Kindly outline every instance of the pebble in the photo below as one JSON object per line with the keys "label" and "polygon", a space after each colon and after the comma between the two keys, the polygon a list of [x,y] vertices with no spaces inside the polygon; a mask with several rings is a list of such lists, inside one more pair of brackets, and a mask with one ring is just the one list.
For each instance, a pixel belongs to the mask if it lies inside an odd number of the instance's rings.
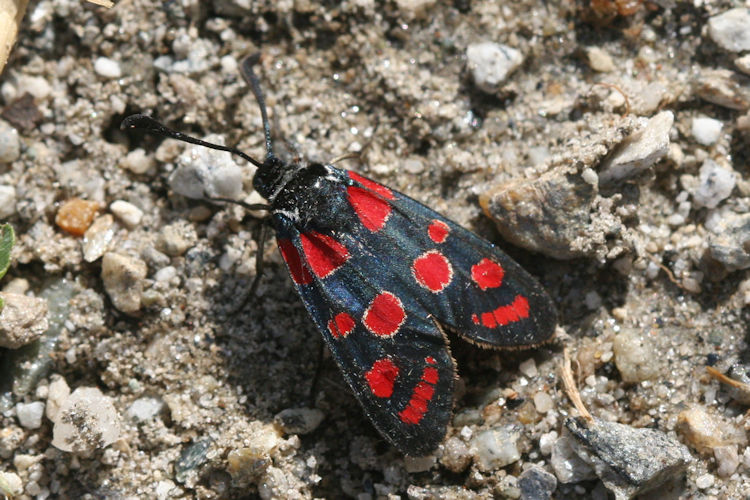
{"label": "pebble", "polygon": [[695,117],[692,121],[692,134],[698,143],[705,146],[709,146],[717,142],[720,136],[723,124],[721,121],[707,117]]}
{"label": "pebble", "polygon": [[694,84],[696,94],[703,99],[714,104],[730,109],[742,111],[747,110],[750,106],[750,89],[735,77],[737,76],[732,70],[718,69],[716,70],[703,70],[696,78]]}
{"label": "pebble", "polygon": [[750,50],[750,9],[746,8],[734,8],[712,17],[708,21],[708,34],[715,43],[727,51],[738,52]]}
{"label": "pebble", "polygon": [[133,204],[123,200],[116,200],[110,204],[110,210],[118,219],[121,222],[129,229],[135,229],[140,223],[143,216],[143,211]]}
{"label": "pebble", "polygon": [[72,198],[62,204],[56,215],[55,222],[60,228],[75,236],[83,236],[93,221],[99,208],[99,204],[97,202],[85,200],[78,198]]}
{"label": "pebble", "polygon": [[567,430],[563,430],[563,434],[555,441],[551,451],[550,464],[558,480],[563,484],[576,483],[595,478],[596,474],[592,468],[588,463],[578,456],[574,449],[575,441]]}
{"label": "pebble", "polygon": [[541,453],[545,456],[549,456],[552,452],[553,447],[555,442],[558,438],[558,433],[554,430],[547,433],[542,434],[539,439],[539,448]]}
{"label": "pebble", "polygon": [[105,447],[119,439],[121,432],[119,416],[113,404],[112,399],[104,395],[98,388],[86,387],[79,387],[65,400],[59,410],[57,419],[54,424],[52,445],[62,451],[80,453],[86,453]]}
{"label": "pebble", "polygon": [[683,436],[687,443],[698,451],[705,454],[711,454],[714,448],[725,445],[725,435],[723,430],[729,430],[723,420],[714,415],[701,406],[695,406],[687,410],[682,411],[678,416],[677,421],[677,429]]}
{"label": "pebble", "polygon": [[177,269],[173,266],[165,266],[157,271],[154,276],[154,279],[159,282],[168,282],[172,279],[177,275]]}
{"label": "pebble", "polygon": [[525,376],[529,378],[535,377],[538,373],[537,367],[534,358],[529,358],[519,364],[519,371]]}
{"label": "pebble", "polygon": [[741,57],[736,58],[734,61],[735,66],[741,71],[746,74],[750,76],[750,53]]}
{"label": "pebble", "polygon": [[658,489],[660,485],[672,482],[684,474],[692,458],[687,448],[661,431],[649,428],[634,428],[623,424],[596,419],[591,423],[581,418],[569,418],[564,421],[565,428],[572,438],[574,452],[591,466],[607,488],[613,492],[618,499],[632,498],[644,491]]}
{"label": "pebble", "polygon": [[127,415],[129,418],[138,422],[146,422],[156,417],[165,407],[164,401],[158,398],[145,396],[136,400],[127,408]]}
{"label": "pebble", "polygon": [[156,242],[158,249],[168,255],[173,257],[182,255],[195,244],[197,237],[195,230],[193,226],[184,221],[179,221],[172,224],[167,225],[162,228]]}
{"label": "pebble", "polygon": [[534,404],[537,412],[542,413],[546,413],[554,408],[554,403],[552,399],[548,393],[540,391],[535,394],[533,398]]}
{"label": "pebble", "polygon": [[750,237],[750,213],[739,214],[732,212],[722,212],[711,231],[713,232],[708,239],[708,250],[712,258],[721,263],[728,272],[750,268],[750,253],[747,248]]}
{"label": "pebble", "polygon": [[719,446],[713,449],[717,465],[717,473],[720,477],[724,477],[726,478],[732,476],[740,464],[737,444],[733,444],[731,445]]}
{"label": "pebble", "polygon": [[49,383],[45,412],[46,416],[50,421],[55,422],[61,406],[69,396],[71,392],[66,380],[61,376],[54,376],[53,380]]}
{"label": "pebble", "polygon": [[470,465],[471,459],[471,452],[465,442],[460,437],[452,436],[445,441],[443,445],[443,452],[439,462],[447,469],[454,473],[461,473]]}
{"label": "pebble", "polygon": [[83,257],[86,262],[93,262],[100,258],[108,249],[114,237],[114,220],[111,214],[105,214],[93,220],[94,221],[84,234],[82,242]]}
{"label": "pebble", "polygon": [[4,302],[4,306],[0,312],[0,347],[11,349],[17,349],[38,339],[49,328],[48,315],[48,304],[45,299],[12,293],[0,292],[0,296]]}
{"label": "pebble", "polygon": [[121,167],[126,169],[133,173],[140,175],[144,174],[155,166],[155,162],[153,158],[145,152],[146,151],[140,147],[129,152],[122,160],[120,164]]}
{"label": "pebble", "polygon": [[99,57],[94,62],[94,71],[101,76],[108,79],[114,79],[122,77],[122,71],[119,62],[106,57]]}
{"label": "pebble", "polygon": [[635,176],[653,165],[667,154],[670,142],[669,135],[674,119],[672,111],[662,111],[650,119],[644,127],[630,135],[619,144],[613,155],[603,162],[599,174],[600,187],[609,187]]}
{"label": "pebble", "polygon": [[307,434],[315,430],[320,424],[324,418],[324,413],[320,410],[316,408],[290,408],[282,411],[275,416],[274,420],[283,432],[287,434],[298,434],[302,435]]}
{"label": "pebble", "polygon": [[614,338],[613,346],[614,360],[623,381],[633,383],[649,380],[657,377],[660,367],[658,360],[659,353],[649,336],[634,328],[623,328]]}
{"label": "pebble", "polygon": [[7,459],[13,456],[26,438],[25,433],[21,428],[15,425],[7,425],[0,429],[0,457]]}
{"label": "pebble", "polygon": [[20,477],[16,474],[12,472],[6,472],[0,471],[0,493],[12,498],[21,495],[24,490],[23,483]]}
{"label": "pebble", "polygon": [[715,476],[709,473],[706,473],[696,478],[695,484],[697,488],[703,490],[709,488],[714,485],[715,480]]}
{"label": "pebble", "polygon": [[523,54],[515,48],[490,42],[483,42],[468,46],[466,53],[468,62],[468,68],[472,75],[474,83],[482,90],[488,93],[494,93],[511,73],[523,63]]}
{"label": "pebble", "polygon": [[605,50],[599,47],[589,47],[586,51],[586,53],[589,65],[594,71],[601,72],[610,72],[616,69],[611,57]]}
{"label": "pebble", "polygon": [[13,186],[5,185],[0,185],[0,220],[10,218],[16,211],[16,191]]}
{"label": "pebble", "polygon": [[521,500],[547,500],[552,498],[552,494],[555,490],[557,486],[557,481],[556,477],[538,466],[532,466],[524,471],[521,475],[518,482],[521,494]]}
{"label": "pebble", "polygon": [[147,267],[144,261],[137,258],[122,255],[112,252],[108,252],[103,255],[101,276],[106,290],[114,306],[122,312],[131,313],[138,311],[141,306],[141,296],[143,288],[143,281],[147,273]]}
{"label": "pebble", "polygon": [[41,427],[45,406],[43,402],[38,402],[24,403],[18,403],[16,406],[16,415],[21,426],[27,429],[37,429]]}
{"label": "pebble", "polygon": [[498,427],[486,430],[475,435],[471,443],[472,450],[475,453],[474,460],[480,470],[485,471],[490,471],[504,467],[519,460],[521,455],[518,449],[517,444],[520,434],[518,430],[512,426]]}
{"label": "pebble", "polygon": [[408,19],[424,17],[435,4],[437,0],[396,0],[396,4],[400,13],[402,13]]}
{"label": "pebble", "polygon": [[437,460],[435,454],[419,457],[404,456],[404,468],[408,474],[412,474],[429,471],[436,464]]}
{"label": "pebble", "polygon": [[16,160],[20,157],[20,141],[18,131],[8,123],[0,119],[0,164],[10,163]]}
{"label": "pebble", "polygon": [[[243,170],[228,153],[190,144],[177,159],[177,167],[169,178],[169,185],[175,192],[191,199],[202,199],[206,197],[217,197],[235,199],[241,198],[243,193],[242,175]],[[224,145],[223,137],[215,135],[209,135],[205,140]]]}
{"label": "pebble", "polygon": [[711,159],[706,159],[702,165],[699,172],[699,181],[698,186],[693,193],[693,201],[698,207],[715,208],[720,202],[729,197],[736,184],[737,177],[734,171],[729,168],[723,167]]}

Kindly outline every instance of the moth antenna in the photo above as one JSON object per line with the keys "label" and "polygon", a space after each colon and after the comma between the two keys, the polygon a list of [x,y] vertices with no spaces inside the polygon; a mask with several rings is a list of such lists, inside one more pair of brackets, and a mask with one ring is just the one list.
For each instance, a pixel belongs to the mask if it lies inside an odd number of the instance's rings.
{"label": "moth antenna", "polygon": [[259,106],[261,114],[265,137],[266,155],[267,158],[272,158],[275,156],[273,152],[270,123],[267,112],[265,100],[258,77],[253,68],[260,62],[262,53],[258,52],[244,59],[241,64],[241,74],[251,89]]}
{"label": "moth antenna", "polygon": [[135,114],[127,117],[123,120],[120,127],[122,130],[129,129],[140,129],[152,134],[172,138],[177,140],[231,153],[239,156],[257,167],[261,167],[263,164],[237,148],[207,142],[174,130],[166,126],[154,119],[144,114]]}

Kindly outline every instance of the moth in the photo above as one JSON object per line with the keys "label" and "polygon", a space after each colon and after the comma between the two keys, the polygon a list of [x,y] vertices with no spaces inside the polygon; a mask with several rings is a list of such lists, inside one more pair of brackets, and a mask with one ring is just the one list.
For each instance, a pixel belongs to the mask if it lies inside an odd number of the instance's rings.
{"label": "moth", "polygon": [[122,122],[122,129],[138,129],[238,155],[258,167],[252,185],[269,203],[246,205],[249,209],[267,210],[279,250],[307,312],[324,339],[344,377],[372,423],[388,442],[406,455],[424,455],[434,451],[445,437],[452,412],[456,371],[445,330],[483,348],[514,348],[535,346],[552,338],[557,316],[552,300],[534,277],[494,245],[406,195],[355,172],[320,163],[295,160],[286,163],[274,154],[270,125],[264,99],[254,68],[260,58],[258,54],[243,60],[240,71],[253,92],[260,109],[265,136],[266,155],[262,162],[234,148],[208,143],[173,130],[144,115],[131,115]]}

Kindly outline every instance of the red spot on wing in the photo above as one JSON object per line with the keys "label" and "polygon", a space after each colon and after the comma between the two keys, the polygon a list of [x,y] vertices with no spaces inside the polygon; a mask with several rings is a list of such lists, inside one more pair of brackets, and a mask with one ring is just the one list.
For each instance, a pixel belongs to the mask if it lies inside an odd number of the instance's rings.
{"label": "red spot on wing", "polygon": [[482,313],[478,318],[476,314],[472,316],[472,321],[476,324],[480,324],[488,328],[494,328],[498,326],[503,326],[529,317],[529,306],[528,299],[522,295],[517,295],[511,304],[500,306],[491,311]]}
{"label": "red spot on wing", "polygon": [[[434,395],[434,386],[437,382],[439,377],[438,370],[434,367],[428,366],[424,368],[420,383],[418,382],[413,391],[408,404],[398,415],[402,422],[415,425],[419,423],[426,413],[428,404]],[[435,362],[434,358],[429,357],[424,359],[431,364]]]}
{"label": "red spot on wing", "polygon": [[420,285],[434,293],[440,292],[452,281],[453,275],[453,270],[451,264],[443,254],[436,250],[432,250],[422,254],[414,260],[412,267],[412,272],[415,279]]}
{"label": "red spot on wing", "polygon": [[327,326],[329,331],[333,337],[345,337],[354,329],[355,323],[354,319],[348,314],[344,312],[338,314],[328,322]]}
{"label": "red spot on wing", "polygon": [[372,367],[365,375],[371,391],[376,397],[383,398],[388,398],[392,395],[394,384],[399,372],[398,368],[389,358],[383,358],[374,362]]}
{"label": "red spot on wing", "polygon": [[444,242],[447,238],[450,231],[450,227],[442,221],[435,219],[431,221],[431,222],[428,228],[428,235],[432,241],[439,244]]}
{"label": "red spot on wing", "polygon": [[374,334],[381,336],[391,336],[398,332],[406,317],[405,311],[401,302],[396,296],[389,292],[382,292],[375,297],[365,312],[363,318],[363,322],[367,329]]}
{"label": "red spot on wing", "polygon": [[312,276],[307,268],[303,263],[298,251],[290,239],[278,239],[278,246],[285,261],[289,269],[292,278],[295,283],[301,285],[309,284],[312,280]]}
{"label": "red spot on wing", "polygon": [[394,194],[390,189],[383,185],[371,180],[364,177],[352,171],[348,171],[348,174],[351,179],[359,183],[370,190],[375,192],[385,198],[390,200],[395,198]]}
{"label": "red spot on wing", "polygon": [[485,258],[471,268],[472,280],[483,290],[490,288],[496,288],[501,286],[504,274],[504,271],[501,265],[489,259]]}
{"label": "red spot on wing", "polygon": [[383,228],[392,211],[392,207],[388,201],[373,191],[355,186],[348,186],[347,193],[348,200],[362,224],[370,231],[376,232]]}
{"label": "red spot on wing", "polygon": [[426,358],[425,356],[425,362],[429,364],[436,364],[436,362],[435,358],[431,356],[427,356]]}
{"label": "red spot on wing", "polygon": [[339,268],[349,259],[350,255],[346,247],[331,237],[314,231],[311,231],[300,235],[301,245],[309,266],[313,273],[320,278],[324,278],[328,276]]}

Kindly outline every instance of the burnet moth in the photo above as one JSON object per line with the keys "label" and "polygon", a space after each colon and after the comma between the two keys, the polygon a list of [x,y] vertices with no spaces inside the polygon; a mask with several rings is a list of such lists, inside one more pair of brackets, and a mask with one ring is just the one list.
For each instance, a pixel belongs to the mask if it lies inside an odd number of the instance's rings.
{"label": "burnet moth", "polygon": [[122,122],[122,129],[138,129],[236,154],[258,167],[252,185],[268,201],[267,205],[245,205],[249,208],[267,210],[282,257],[308,313],[322,335],[342,373],[372,423],[390,443],[407,456],[430,454],[443,441],[452,412],[456,371],[445,330],[449,330],[468,341],[485,348],[521,348],[534,346],[551,339],[556,323],[556,309],[546,292],[530,274],[494,245],[416,201],[362,175],[326,164],[296,160],[286,164],[273,153],[269,119],[259,81],[253,69],[260,59],[258,53],[242,61],[242,74],[252,90],[260,108],[265,136],[266,156],[262,162],[236,149],[205,142],[170,129],[144,115],[131,115]]}

